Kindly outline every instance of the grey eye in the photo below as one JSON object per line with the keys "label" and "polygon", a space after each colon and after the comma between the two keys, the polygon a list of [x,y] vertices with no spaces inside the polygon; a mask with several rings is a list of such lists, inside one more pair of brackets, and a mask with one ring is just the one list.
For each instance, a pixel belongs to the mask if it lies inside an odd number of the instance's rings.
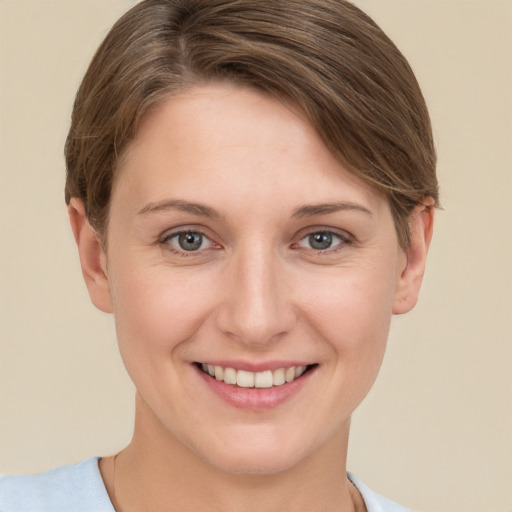
{"label": "grey eye", "polygon": [[318,231],[312,232],[301,239],[298,245],[303,248],[310,249],[316,251],[326,251],[329,249],[334,249],[342,245],[349,243],[347,239],[343,235],[330,231]]}
{"label": "grey eye", "polygon": [[180,248],[185,251],[197,251],[202,247],[203,243],[203,235],[199,233],[193,232],[184,232],[176,235],[178,244]]}
{"label": "grey eye", "polygon": [[317,250],[323,250],[327,249],[331,247],[333,243],[333,234],[326,232],[320,232],[316,233],[313,233],[308,236],[308,241],[311,248]]}

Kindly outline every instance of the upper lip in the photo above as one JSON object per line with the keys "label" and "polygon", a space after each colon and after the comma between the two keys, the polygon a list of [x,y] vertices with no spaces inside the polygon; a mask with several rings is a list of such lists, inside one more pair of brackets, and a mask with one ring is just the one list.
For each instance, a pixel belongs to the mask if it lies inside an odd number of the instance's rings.
{"label": "upper lip", "polygon": [[223,368],[232,368],[236,370],[243,370],[256,373],[259,372],[276,370],[282,368],[286,368],[304,366],[309,366],[316,363],[311,363],[303,361],[293,360],[276,360],[261,362],[256,362],[244,360],[202,360],[197,362],[200,364],[204,364],[222,367]]}

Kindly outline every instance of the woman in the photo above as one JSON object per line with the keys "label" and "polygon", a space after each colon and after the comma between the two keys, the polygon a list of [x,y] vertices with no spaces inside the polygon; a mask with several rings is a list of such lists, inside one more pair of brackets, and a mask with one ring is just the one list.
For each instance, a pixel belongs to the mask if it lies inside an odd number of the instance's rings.
{"label": "woman", "polygon": [[92,302],[101,310],[114,314],[121,356],[137,389],[135,430],[131,443],[115,456],[91,459],[37,476],[7,477],[0,481],[0,510],[94,510],[126,512],[137,510],[286,510],[395,511],[406,510],[374,493],[345,469],[350,417],[375,380],[384,352],[391,316],[409,311],[417,300],[432,231],[433,209],[438,199],[434,151],[428,113],[413,73],[396,47],[368,17],[347,1],[319,0],[267,2],[251,0],[144,0],[119,20],[97,52],[78,92],[66,148],[67,169],[66,200],[83,272]]}

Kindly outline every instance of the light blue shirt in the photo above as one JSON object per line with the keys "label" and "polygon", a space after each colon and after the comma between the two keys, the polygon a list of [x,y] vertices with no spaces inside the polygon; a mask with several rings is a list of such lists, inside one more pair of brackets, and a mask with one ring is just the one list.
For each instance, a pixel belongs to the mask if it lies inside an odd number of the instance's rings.
{"label": "light blue shirt", "polygon": [[[37,475],[24,475],[0,476],[0,512],[115,512],[103,482],[98,465],[99,457],[94,457],[85,460],[78,464],[59,467]],[[349,472],[348,476],[362,495],[368,512],[412,512],[412,511],[394,503],[372,491],[356,477]]]}

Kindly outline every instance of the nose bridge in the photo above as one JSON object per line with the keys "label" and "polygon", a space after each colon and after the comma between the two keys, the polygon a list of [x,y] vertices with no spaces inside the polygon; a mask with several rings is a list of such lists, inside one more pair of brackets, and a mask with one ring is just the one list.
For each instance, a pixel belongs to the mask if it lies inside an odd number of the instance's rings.
{"label": "nose bridge", "polygon": [[221,330],[247,344],[265,344],[290,330],[293,323],[293,312],[286,280],[281,261],[275,250],[267,245],[256,246],[247,243],[247,247],[241,248],[233,258],[230,267],[229,284],[226,288],[225,300],[219,313],[219,326]]}

